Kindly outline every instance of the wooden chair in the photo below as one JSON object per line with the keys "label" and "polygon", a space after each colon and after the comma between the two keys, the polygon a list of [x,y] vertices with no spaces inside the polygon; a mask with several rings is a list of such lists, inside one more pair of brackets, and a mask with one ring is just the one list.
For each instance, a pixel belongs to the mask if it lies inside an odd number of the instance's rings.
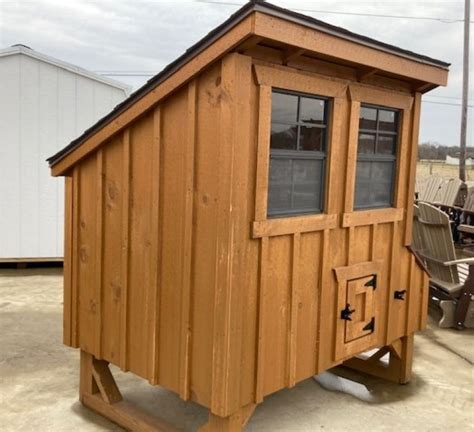
{"label": "wooden chair", "polygon": [[465,236],[474,237],[474,187],[468,188],[466,197],[464,205],[462,209],[460,209],[459,224],[457,228],[459,232]]}
{"label": "wooden chair", "polygon": [[439,327],[455,327],[459,329],[466,327],[474,327],[474,303],[470,300],[474,293],[474,253],[466,249],[455,249],[448,215],[438,208],[430,204],[421,202],[415,208],[413,243],[413,248],[424,262],[430,274],[430,302],[439,306],[444,313],[439,323]]}
{"label": "wooden chair", "polygon": [[461,180],[457,178],[453,178],[442,182],[435,197],[434,201],[422,200],[423,201],[434,203],[441,206],[448,207],[454,207],[458,194],[463,184]]}
{"label": "wooden chair", "polygon": [[417,183],[418,193],[417,200],[425,202],[434,202],[442,185],[443,181],[442,177],[436,176],[430,176],[425,182],[421,182]]}

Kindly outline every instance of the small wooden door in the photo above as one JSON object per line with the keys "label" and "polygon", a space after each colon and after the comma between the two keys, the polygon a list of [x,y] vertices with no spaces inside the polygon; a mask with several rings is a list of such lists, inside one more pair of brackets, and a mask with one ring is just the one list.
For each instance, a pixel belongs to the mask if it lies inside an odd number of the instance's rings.
{"label": "small wooden door", "polygon": [[373,332],[375,328],[375,312],[374,291],[375,275],[370,276],[347,281],[347,301],[346,306],[352,312],[349,319],[345,320],[345,341],[346,343],[365,336]]}
{"label": "small wooden door", "polygon": [[334,269],[338,283],[337,299],[338,311],[336,318],[336,337],[335,356],[336,360],[344,359],[370,348],[373,344],[377,320],[377,283],[380,279],[381,261],[370,261]]}

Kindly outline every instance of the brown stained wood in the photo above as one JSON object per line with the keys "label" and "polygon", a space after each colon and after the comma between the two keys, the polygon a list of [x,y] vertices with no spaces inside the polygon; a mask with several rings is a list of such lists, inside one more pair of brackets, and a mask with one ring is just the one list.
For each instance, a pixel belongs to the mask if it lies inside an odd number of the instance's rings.
{"label": "brown stained wood", "polygon": [[96,270],[97,230],[97,214],[96,210],[97,204],[97,166],[96,159],[93,155],[84,161],[80,168],[79,211],[78,262],[78,275],[79,297],[78,305],[79,317],[79,344],[82,349],[96,355],[100,336],[96,331],[97,325],[99,290],[97,286]]}
{"label": "brown stained wood", "polygon": [[269,163],[270,133],[271,103],[271,87],[267,85],[260,85],[259,90],[259,99],[257,157],[256,177],[255,218],[256,221],[265,221],[267,217],[268,182]]}
{"label": "brown stained wood", "polygon": [[210,413],[207,423],[206,423],[197,430],[200,432],[239,432],[243,430],[248,422],[256,407],[256,404],[248,404],[229,416],[225,417],[220,417]]}
{"label": "brown stained wood", "polygon": [[293,234],[292,257],[292,275],[290,301],[290,315],[288,331],[288,387],[292,387],[296,384],[297,340],[298,305],[300,296],[299,295],[299,283],[300,249],[300,233]]}
{"label": "brown stained wood", "polygon": [[344,156],[344,152],[343,131],[345,123],[345,98],[341,97],[333,97],[331,108],[332,112],[332,116],[329,127],[329,147],[328,152],[326,182],[327,192],[325,198],[325,212],[330,215],[338,214],[338,208],[340,197],[340,190],[343,186],[343,180],[340,174],[340,168],[343,164]]}
{"label": "brown stained wood", "polygon": [[393,91],[385,89],[376,88],[363,84],[352,84],[348,86],[350,98],[353,101],[357,101],[362,103],[380,105],[405,110],[411,110],[413,103],[413,99],[412,94]]}
{"label": "brown stained wood", "polygon": [[115,364],[119,364],[121,339],[120,328],[121,299],[123,292],[121,259],[122,260],[122,234],[123,186],[122,170],[123,160],[123,146],[122,139],[118,136],[109,143],[103,154],[104,163],[103,222],[103,241],[102,298],[102,358]]}
{"label": "brown stained wood", "polygon": [[319,290],[318,315],[317,328],[317,336],[318,344],[315,345],[318,348],[316,360],[315,369],[318,373],[326,368],[328,365],[324,359],[323,361],[323,353],[325,351],[320,348],[329,345],[332,337],[330,330],[326,324],[331,318],[331,311],[326,306],[329,302],[330,294],[331,296],[329,281],[331,277],[330,272],[331,265],[330,256],[330,230],[323,230],[322,237],[320,244],[320,252],[321,260],[318,284]]}
{"label": "brown stained wood", "polygon": [[352,41],[344,40],[332,35],[319,31],[311,32],[312,36],[308,38],[308,30],[300,25],[285,20],[281,18],[273,17],[257,12],[255,18],[255,35],[275,40],[322,54],[334,59],[342,59],[360,65],[372,67],[401,76],[441,85],[447,85],[447,71],[433,66],[422,64],[412,60],[399,57],[395,60],[393,55],[370,47],[363,47]]}
{"label": "brown stained wood", "polygon": [[128,346],[128,315],[129,261],[129,254],[130,242],[129,238],[130,230],[129,224],[130,218],[129,199],[130,201],[130,129],[124,130],[122,141],[122,149],[123,153],[122,160],[122,217],[121,248],[122,253],[121,260],[121,294],[120,299],[121,303],[120,320],[120,366],[124,371],[128,370],[128,360],[127,356]]}
{"label": "brown stained wood", "polygon": [[148,374],[151,384],[158,384],[159,368],[159,337],[160,289],[161,255],[160,241],[162,237],[160,230],[161,224],[160,205],[162,205],[160,198],[161,171],[161,107],[156,107],[153,113],[153,140],[152,163],[152,171],[151,178],[154,179],[152,186],[151,233],[150,263],[151,277],[150,281],[151,295],[147,311],[148,316],[147,321],[149,332]]}
{"label": "brown stained wood", "polygon": [[[350,358],[343,363],[343,366],[377,377],[393,382],[401,384],[405,384],[409,382],[411,378],[411,370],[413,355],[413,334],[402,338],[397,342],[401,345],[395,349],[391,346],[382,347],[379,352],[367,359],[363,359],[356,357]],[[390,353],[388,366],[385,366],[380,360],[387,352]]]}
{"label": "brown stained wood", "polygon": [[347,157],[345,171],[345,176],[344,207],[344,213],[351,213],[353,209],[356,165],[357,157],[358,135],[359,124],[360,102],[351,100],[349,122],[348,126],[349,130],[348,134]]}
{"label": "brown stained wood", "polygon": [[247,51],[255,49],[258,45],[259,43],[263,41],[263,38],[259,37],[252,36],[243,42],[236,48],[236,52],[243,54],[247,54]]}
{"label": "brown stained wood", "polygon": [[305,53],[305,49],[297,48],[298,47],[293,47],[283,51],[282,56],[282,62],[285,66],[286,65],[291,61],[292,61],[301,56]]}
{"label": "brown stained wood", "polygon": [[[72,229],[72,237],[71,260],[72,267],[71,272],[72,281],[71,282],[71,299],[72,303],[71,308],[71,314],[70,318],[71,322],[71,346],[75,348],[79,348],[79,309],[79,286],[78,282],[79,274],[79,201],[80,175],[80,171],[77,166],[73,169],[72,178],[72,190],[73,194],[72,201],[72,210],[74,223]],[[66,266],[65,271],[68,270]]]}
{"label": "brown stained wood", "polygon": [[[104,146],[86,149],[71,170],[69,226],[70,264],[66,264],[65,305],[65,341],[105,360],[101,363],[86,362],[85,369],[100,364],[93,379],[81,379],[90,389],[81,396],[98,410],[123,425],[146,428],[139,413],[121,402],[106,404],[107,361],[210,409],[209,430],[242,429],[243,421],[265,396],[319,373],[371,348],[386,346],[370,359],[373,364],[385,353],[391,353],[400,363],[389,375],[405,382],[409,375],[409,344],[401,341],[426,324],[427,277],[403,245],[409,218],[411,180],[414,175],[413,145],[417,118],[417,98],[412,108],[411,83],[376,75],[366,76],[364,84],[357,83],[356,68],[313,58],[311,52],[287,60],[290,67],[282,65],[281,49],[267,48],[263,43],[245,50],[246,55],[230,53],[143,111],[141,107],[117,131],[102,135]],[[322,214],[267,219],[267,211],[272,87],[331,97],[326,166],[325,208]],[[353,211],[360,103],[378,103],[403,109],[394,208]],[[343,322],[341,312],[348,302],[355,305],[353,324]],[[407,288],[406,302],[393,300],[394,291]],[[376,318],[375,331],[365,328],[372,314]],[[372,364],[361,367],[383,377]],[[376,273],[377,290],[369,285]]]}
{"label": "brown stained wood", "polygon": [[395,191],[394,207],[399,208],[405,208],[406,202],[406,196],[409,180],[410,182],[409,173],[409,166],[408,161],[411,149],[410,128],[412,110],[403,110],[401,113],[400,139],[398,144],[397,157],[397,168],[395,184]]}
{"label": "brown stained wood", "polygon": [[92,363],[92,375],[102,397],[106,402],[110,404],[121,401],[123,399],[121,394],[115,381],[108,367],[108,363],[102,360],[98,360],[94,359]]}
{"label": "brown stained wood", "polygon": [[347,89],[347,82],[343,80],[334,79],[318,74],[301,71],[287,67],[255,63],[254,67],[257,83],[261,86],[266,86],[308,93],[322,96],[333,97],[342,97],[345,93]]}
{"label": "brown stained wood", "polygon": [[404,212],[403,208],[386,208],[384,209],[364,210],[351,212],[343,214],[342,225],[344,227],[355,227],[360,226],[393,222],[399,221],[403,219]]}
{"label": "brown stained wood", "polygon": [[379,70],[375,68],[361,68],[358,72],[357,74],[359,82],[360,81],[365,81],[365,80],[375,74],[380,71]]}
{"label": "brown stained wood", "polygon": [[421,93],[416,93],[415,96],[412,116],[410,153],[409,166],[409,173],[408,177],[409,179],[406,202],[406,222],[404,240],[404,244],[407,246],[411,245],[412,239],[413,217],[413,207],[415,182],[417,158],[418,154],[418,145],[419,127],[421,108]]}
{"label": "brown stained wood", "polygon": [[64,174],[72,165],[76,163],[98,147],[114,134],[120,131],[175,90],[184,83],[200,72],[212,62],[216,60],[226,52],[230,50],[242,40],[250,35],[253,27],[252,17],[248,17],[222,37],[216,42],[190,61],[174,74],[118,116],[93,135],[79,147],[55,164],[52,168],[52,175],[56,176]]}
{"label": "brown stained wood", "polygon": [[237,54],[230,54],[222,60],[222,86],[225,97],[221,100],[220,109],[220,127],[221,139],[218,155],[219,164],[217,168],[218,182],[218,191],[221,199],[217,204],[217,255],[219,259],[216,264],[216,286],[214,302],[214,319],[211,409],[214,414],[228,416],[238,408],[240,393],[240,380],[235,360],[241,357],[242,339],[242,296],[238,296],[238,287],[233,285],[232,271],[233,267],[232,258],[235,252],[233,239],[235,234],[235,227],[232,222],[236,208],[231,201],[237,188],[234,176],[236,172],[235,160],[236,154],[239,150],[240,140],[237,112],[238,107],[232,102],[237,100],[243,73],[250,74],[250,58]]}
{"label": "brown stained wood", "polygon": [[97,358],[102,358],[102,297],[103,287],[102,283],[103,261],[103,213],[104,191],[104,162],[103,151],[101,148],[96,155],[97,170],[96,211],[96,231],[95,272],[96,280],[95,284],[96,288],[96,319],[95,326],[96,340],[95,354]]}
{"label": "brown stained wood", "polygon": [[395,222],[392,226],[390,261],[389,273],[390,277],[389,284],[388,299],[385,312],[387,317],[386,335],[385,342],[386,345],[397,338],[398,321],[400,320],[404,301],[395,299],[394,296],[396,290],[401,290],[400,277],[400,273],[398,270],[400,263],[400,247],[399,224]]}
{"label": "brown stained wood", "polygon": [[196,125],[196,82],[194,81],[188,85],[187,132],[187,138],[185,152],[186,157],[184,173],[186,173],[185,188],[185,196],[183,226],[183,250],[184,258],[182,273],[182,285],[183,293],[181,301],[181,319],[180,342],[180,397],[185,400],[189,399],[190,382],[189,384],[190,340],[191,335],[190,330],[190,308],[192,260],[193,226],[194,182],[194,177]]}
{"label": "brown stained wood", "polygon": [[252,233],[253,238],[269,237],[289,234],[319,231],[336,228],[337,224],[337,215],[326,215],[301,216],[301,217],[267,219],[263,221],[254,221]]}
{"label": "brown stained wood", "polygon": [[259,293],[258,324],[257,355],[256,385],[255,392],[255,402],[259,403],[263,401],[264,392],[263,388],[264,384],[264,369],[265,365],[264,360],[264,355],[266,348],[266,336],[265,325],[267,317],[266,316],[266,300],[268,295],[267,290],[266,276],[268,263],[268,246],[269,240],[267,237],[263,237],[260,241],[259,262]]}
{"label": "brown stained wood", "polygon": [[72,308],[75,304],[76,298],[73,299],[72,287],[73,283],[72,277],[73,243],[72,235],[74,223],[73,218],[73,177],[65,177],[65,212],[64,245],[64,292],[63,315],[63,343],[66,345],[73,346],[72,333]]}

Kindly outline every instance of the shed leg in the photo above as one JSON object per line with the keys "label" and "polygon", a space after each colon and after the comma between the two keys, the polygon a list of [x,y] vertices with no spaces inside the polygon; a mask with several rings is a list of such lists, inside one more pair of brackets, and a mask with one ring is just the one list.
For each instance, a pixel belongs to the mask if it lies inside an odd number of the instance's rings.
{"label": "shed leg", "polygon": [[[414,334],[400,338],[390,345],[381,348],[377,352],[367,359],[362,359],[358,357],[351,358],[343,363],[343,366],[396,383],[405,384],[409,382],[411,377],[413,354],[413,346]],[[388,365],[380,360],[388,353],[389,359]]]}
{"label": "shed leg", "polygon": [[128,402],[124,401],[106,361],[96,359],[90,354],[81,349],[80,360],[80,401],[86,406],[121,426],[127,430],[139,432],[175,432],[178,430],[156,417],[149,415]]}
{"label": "shed leg", "polygon": [[208,422],[202,426],[199,430],[199,432],[241,432],[245,427],[253,413],[257,405],[252,403],[245,406],[235,413],[227,417],[220,417],[215,415],[210,412]]}

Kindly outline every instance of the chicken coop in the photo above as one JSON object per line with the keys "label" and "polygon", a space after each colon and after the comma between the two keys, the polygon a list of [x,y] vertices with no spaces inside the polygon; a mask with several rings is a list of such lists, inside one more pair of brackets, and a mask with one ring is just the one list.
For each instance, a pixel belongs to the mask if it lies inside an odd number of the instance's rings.
{"label": "chicken coop", "polygon": [[[402,384],[410,380],[414,333],[426,327],[429,277],[410,249],[421,95],[447,82],[449,64],[392,46],[261,1],[248,3],[64,149],[49,159],[53,176],[66,176],[66,232],[64,297],[64,344],[81,349],[80,400],[87,406],[131,430],[159,430],[168,427],[124,401],[108,367],[109,363],[208,408],[210,418],[201,431],[241,431],[255,408],[266,396],[341,364]],[[368,359],[360,354],[377,349]],[[379,360],[388,354],[388,366]]]}

